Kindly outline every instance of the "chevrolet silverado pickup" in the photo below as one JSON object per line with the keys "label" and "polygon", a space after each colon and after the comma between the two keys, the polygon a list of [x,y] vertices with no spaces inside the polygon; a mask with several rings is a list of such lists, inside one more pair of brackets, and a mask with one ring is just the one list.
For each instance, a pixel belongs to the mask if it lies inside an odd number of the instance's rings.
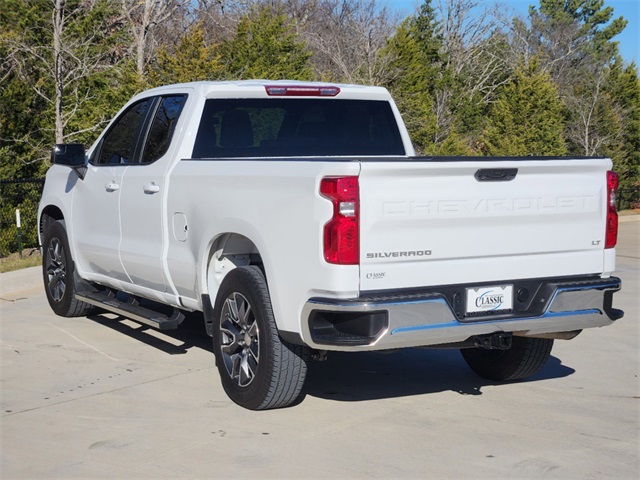
{"label": "chevrolet silverado pickup", "polygon": [[624,315],[611,304],[613,295],[622,282],[613,276],[617,235],[616,176],[607,158],[493,157],[417,157],[400,114],[388,91],[379,87],[286,81],[229,81],[171,85],[145,91],[127,103],[87,151],[79,144],[61,144],[54,147],[38,214],[45,292],[52,310],[60,316],[83,316],[96,307],[163,330],[176,329],[188,312],[202,312],[224,390],[237,405],[256,410],[289,406],[301,396],[309,359],[322,359],[330,351],[365,351],[416,347],[459,348],[470,368],[484,378],[502,382],[526,378],[538,372],[549,358],[554,339],[573,339],[582,329],[610,325]]}

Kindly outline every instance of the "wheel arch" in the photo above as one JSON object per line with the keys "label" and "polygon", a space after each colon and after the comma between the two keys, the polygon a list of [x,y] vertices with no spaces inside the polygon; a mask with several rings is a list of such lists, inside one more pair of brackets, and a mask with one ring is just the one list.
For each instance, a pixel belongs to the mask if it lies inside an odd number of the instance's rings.
{"label": "wheel arch", "polygon": [[56,205],[50,204],[43,208],[40,214],[38,229],[39,236],[41,244],[44,237],[44,234],[46,230],[53,221],[57,221],[65,219],[64,215],[61,209]]}
{"label": "wheel arch", "polygon": [[[219,235],[211,241],[206,250],[206,259],[201,290],[204,295],[203,303],[208,301],[210,305],[203,305],[203,311],[212,311],[215,304],[220,287],[227,274],[236,268],[249,265],[254,265],[259,267],[266,279],[266,273],[262,256],[256,244],[247,236],[234,232],[227,232]],[[208,333],[210,330],[212,319],[209,315],[205,315],[205,321]]]}

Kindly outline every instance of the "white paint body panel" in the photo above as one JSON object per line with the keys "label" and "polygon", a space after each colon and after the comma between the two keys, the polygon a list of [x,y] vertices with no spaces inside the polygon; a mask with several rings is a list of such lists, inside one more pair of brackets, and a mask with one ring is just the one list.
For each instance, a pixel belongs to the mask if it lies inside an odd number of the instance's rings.
{"label": "white paint body panel", "polygon": [[[39,213],[47,206],[57,206],[65,218],[77,271],[82,278],[186,309],[203,310],[201,294],[210,294],[213,303],[225,266],[214,269],[212,244],[229,232],[249,239],[262,257],[277,325],[283,331],[302,333],[302,309],[311,297],[348,299],[358,296],[361,291],[395,289],[528,278],[592,274],[610,275],[615,266],[615,250],[603,251],[606,197],[605,174],[612,162],[602,159],[575,161],[463,161],[457,162],[413,161],[403,156],[380,159],[355,158],[241,159],[189,161],[205,99],[266,97],[263,81],[186,84],[150,90],[132,99],[129,104],[147,96],[187,92],[189,96],[166,156],[148,166],[89,167],[84,181],[65,167],[53,166],[48,173]],[[339,266],[325,263],[322,251],[323,226],[332,216],[332,204],[317,193],[323,176],[359,175],[361,214],[361,266]],[[340,98],[385,100],[391,102],[408,157],[415,155],[408,134],[390,95],[382,88],[341,85]],[[473,177],[478,168],[518,168],[518,176],[511,182],[479,182]],[[413,251],[431,251],[431,255],[419,258],[367,258],[367,253]],[[152,182],[160,187],[156,193],[145,194],[142,187]],[[121,186],[118,192],[106,192],[105,184],[112,180]],[[87,153],[90,157],[100,138]]]}
{"label": "white paint body panel", "polygon": [[[361,290],[374,290],[457,284],[498,280],[564,276],[602,273],[607,194],[605,188],[606,171],[612,167],[609,160],[559,160],[540,161],[493,161],[362,163],[360,179],[361,197]],[[518,168],[517,176],[512,181],[480,182],[473,177],[479,168]],[[428,251],[431,255],[413,256],[386,256],[413,251]]]}
{"label": "white paint body panel", "polygon": [[128,166],[107,166],[98,168],[89,165],[85,179],[75,181],[73,201],[70,209],[72,214],[71,223],[68,218],[66,224],[73,223],[73,236],[70,240],[75,246],[74,259],[79,269],[98,275],[102,275],[117,281],[130,281],[119,258],[119,249],[121,236],[120,213],[120,197],[124,173]]}
{"label": "white paint body panel", "polygon": [[359,287],[359,266],[329,266],[322,257],[322,226],[332,217],[332,204],[318,195],[320,178],[330,175],[358,175],[359,163],[248,161],[183,161],[173,170],[168,202],[169,212],[184,212],[189,226],[186,243],[170,237],[168,253],[168,267],[179,295],[198,301],[201,293],[208,293],[215,296],[215,290],[207,286],[206,275],[210,251],[210,243],[224,233],[235,233],[250,239],[256,246],[263,260],[275,315],[281,328],[288,331],[299,331],[300,313],[307,299],[319,295],[335,297],[357,296]]}

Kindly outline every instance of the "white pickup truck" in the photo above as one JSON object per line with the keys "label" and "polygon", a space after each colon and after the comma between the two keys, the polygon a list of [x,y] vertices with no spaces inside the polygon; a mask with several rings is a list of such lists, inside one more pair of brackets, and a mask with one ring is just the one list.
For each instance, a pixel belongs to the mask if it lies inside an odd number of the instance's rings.
{"label": "white pickup truck", "polygon": [[617,177],[608,158],[417,157],[397,108],[385,88],[286,81],[240,81],[179,84],[145,91],[127,103],[87,152],[78,144],[55,145],[39,209],[45,292],[55,314],[80,317],[96,306],[161,329],[176,329],[187,311],[201,311],[213,346],[223,387],[233,401],[251,410],[290,406],[301,394],[309,358],[323,359],[327,351],[361,351],[415,347],[456,347],[476,374],[504,382],[531,376],[546,364],[554,339],[572,339],[584,328],[610,325],[624,314],[612,306],[613,295],[622,282],[614,276],[617,227],[615,200]]}

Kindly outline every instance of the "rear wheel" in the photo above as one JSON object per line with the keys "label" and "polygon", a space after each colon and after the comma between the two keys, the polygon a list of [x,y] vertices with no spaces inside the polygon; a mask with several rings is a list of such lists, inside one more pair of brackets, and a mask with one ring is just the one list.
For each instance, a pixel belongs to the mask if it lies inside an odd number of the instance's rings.
{"label": "rear wheel", "polygon": [[84,316],[91,310],[92,306],[75,298],[76,292],[74,274],[74,266],[71,256],[66,232],[63,221],[55,221],[50,224],[44,235],[44,256],[42,265],[44,286],[47,299],[53,311],[58,315],[66,317]]}
{"label": "rear wheel", "polygon": [[550,356],[553,343],[553,339],[547,339],[523,337],[513,337],[511,349],[506,350],[464,349],[460,350],[463,357],[471,369],[480,376],[490,380],[501,381],[507,381],[527,378],[537,373],[545,364]]}
{"label": "rear wheel", "polygon": [[289,406],[300,397],[307,370],[308,349],[302,346],[290,344],[279,337],[265,279],[260,269],[254,265],[234,269],[225,278],[218,293],[214,313],[213,346],[223,387],[228,396],[236,403],[251,410],[262,410]]}

